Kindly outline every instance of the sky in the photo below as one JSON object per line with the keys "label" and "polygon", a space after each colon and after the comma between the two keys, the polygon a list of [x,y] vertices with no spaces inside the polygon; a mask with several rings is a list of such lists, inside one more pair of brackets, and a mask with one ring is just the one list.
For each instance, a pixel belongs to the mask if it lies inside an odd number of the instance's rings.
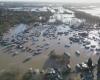
{"label": "sky", "polygon": [[0,0],[1,1],[18,1],[31,2],[69,2],[76,3],[74,2],[81,3],[85,2],[90,3],[95,3],[100,2],[100,0]]}

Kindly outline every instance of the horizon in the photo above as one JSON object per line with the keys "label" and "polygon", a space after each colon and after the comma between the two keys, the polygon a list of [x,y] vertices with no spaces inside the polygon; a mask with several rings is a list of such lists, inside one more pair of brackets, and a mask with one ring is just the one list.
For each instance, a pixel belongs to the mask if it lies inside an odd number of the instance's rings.
{"label": "horizon", "polygon": [[18,2],[29,3],[33,2],[40,3],[100,3],[100,1],[96,0],[97,1],[93,0],[83,0],[79,1],[75,0],[69,0],[71,1],[63,0],[64,1],[60,0],[49,0],[51,1],[45,0],[40,0],[42,1],[38,0],[27,0],[29,1],[25,0],[0,0],[0,2]]}

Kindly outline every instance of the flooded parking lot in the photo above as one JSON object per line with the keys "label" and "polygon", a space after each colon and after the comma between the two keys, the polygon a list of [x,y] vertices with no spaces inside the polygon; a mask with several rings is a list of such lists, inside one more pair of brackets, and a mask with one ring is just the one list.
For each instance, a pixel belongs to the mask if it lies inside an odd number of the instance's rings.
{"label": "flooded parking lot", "polygon": [[[96,62],[98,58],[99,52],[99,39],[98,32],[90,31],[88,37],[84,38],[84,42],[83,40],[79,42],[75,42],[70,40],[69,38],[76,35],[76,37],[80,37],[77,35],[82,31],[77,31],[73,30],[67,25],[58,25],[60,26],[52,25],[45,25],[34,27],[33,26],[30,30],[29,28],[31,27],[27,26],[28,31],[25,32],[26,29],[23,28],[27,25],[21,24],[20,24],[14,28],[11,28],[9,32],[4,34],[4,40],[6,40],[10,45],[14,44],[12,45],[14,46],[10,46],[4,49],[3,50],[1,46],[1,49],[0,62],[2,65],[0,67],[1,70],[6,68],[15,67],[17,67],[16,66],[24,69],[24,70],[30,67],[35,68],[37,68],[42,69],[45,63],[49,56],[48,56],[51,50],[55,49],[56,53],[59,54],[63,54],[65,52],[70,53],[71,57],[71,65],[74,70],[74,68],[76,65],[77,64],[83,62],[81,61],[85,61],[90,57],[92,57],[94,62]],[[75,53],[77,50],[80,51],[80,56],[77,56]],[[96,49],[98,49],[98,53],[94,51],[96,51]],[[19,29],[18,32],[17,31],[16,33],[17,29]],[[92,49],[91,47],[93,47],[93,51]],[[94,38],[95,36],[95,40]],[[37,35],[38,34],[40,35]],[[87,44],[88,43],[90,44]]]}

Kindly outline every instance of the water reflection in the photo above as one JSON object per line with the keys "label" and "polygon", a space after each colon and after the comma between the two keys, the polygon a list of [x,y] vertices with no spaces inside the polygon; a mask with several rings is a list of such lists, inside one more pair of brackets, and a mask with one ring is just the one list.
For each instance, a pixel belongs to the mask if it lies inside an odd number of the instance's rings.
{"label": "water reflection", "polygon": [[27,29],[27,25],[23,24],[18,24],[20,25],[16,25],[15,29],[11,30],[13,29],[10,29],[10,32],[12,36],[15,35],[16,35],[23,32]]}

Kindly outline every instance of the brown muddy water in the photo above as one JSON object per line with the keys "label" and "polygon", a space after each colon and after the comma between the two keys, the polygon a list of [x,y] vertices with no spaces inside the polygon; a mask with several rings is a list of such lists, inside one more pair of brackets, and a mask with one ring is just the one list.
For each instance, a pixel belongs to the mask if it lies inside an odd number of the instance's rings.
{"label": "brown muddy water", "polygon": [[[99,57],[100,56],[93,53],[95,52],[86,49],[81,45],[83,44],[78,43],[74,43],[70,44],[70,42],[69,37],[73,34],[77,33],[77,31],[76,31],[69,32],[69,34],[65,36],[64,34],[60,35],[57,35],[56,33],[61,31],[61,32],[70,30],[70,28],[68,26],[64,25],[59,25],[61,26],[57,26],[57,30],[55,34],[56,34],[57,38],[53,39],[47,38],[42,36],[42,33],[49,27],[45,28],[44,28],[40,30],[41,34],[37,39],[39,40],[34,43],[36,44],[32,44],[32,40],[30,36],[28,40],[23,46],[25,47],[29,47],[33,50],[37,50],[39,46],[42,46],[46,44],[50,44],[48,46],[44,46],[41,51],[41,54],[40,54],[33,56],[32,57],[33,52],[31,53],[30,53],[26,51],[21,51],[20,49],[10,48],[9,50],[5,49],[2,49],[5,47],[0,46],[0,69],[1,71],[4,70],[11,68],[19,68],[23,71],[25,71],[30,68],[36,69],[40,69],[40,70],[44,67],[47,60],[48,60],[49,56],[48,56],[51,50],[55,49],[56,53],[59,54],[64,54],[62,53],[66,52],[70,53],[71,57],[71,63],[70,63],[73,70],[75,68],[76,64],[81,63],[85,61],[90,57],[92,57],[94,63],[97,63],[97,61]],[[16,28],[11,28],[8,32],[4,34],[4,39],[9,38],[8,42],[10,42],[10,39],[12,39],[12,35],[16,34],[16,31],[13,31],[17,28],[15,27]],[[35,31],[35,29],[33,28],[31,29],[30,29],[28,34],[25,33],[24,35],[29,36],[31,33],[31,31]],[[31,57],[32,58],[28,61],[24,63],[23,62],[27,57]],[[75,50],[76,51],[79,50],[80,52],[80,56],[78,56],[75,54]],[[70,46],[69,48],[63,47],[67,44],[71,45]],[[13,56],[11,55],[15,52],[19,53],[15,56]],[[27,26],[22,24],[20,25],[17,26]],[[38,31],[40,29],[39,27]]]}

